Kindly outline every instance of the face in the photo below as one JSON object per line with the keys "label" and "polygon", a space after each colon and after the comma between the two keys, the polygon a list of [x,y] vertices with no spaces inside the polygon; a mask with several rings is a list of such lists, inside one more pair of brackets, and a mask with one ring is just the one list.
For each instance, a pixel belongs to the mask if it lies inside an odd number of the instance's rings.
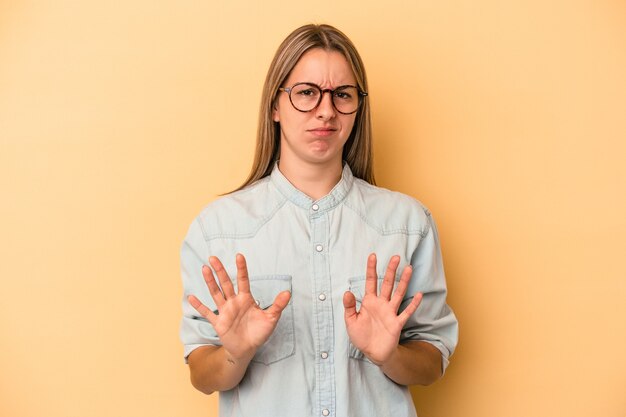
{"label": "face", "polygon": [[[313,164],[318,165],[341,164],[343,147],[351,133],[356,117],[356,113],[348,115],[341,114],[334,108],[330,93],[324,93],[322,100],[318,107],[308,112],[300,112],[293,107],[286,92],[280,92],[277,101],[273,115],[273,120],[280,123],[281,142],[280,153],[281,163],[287,163],[291,165],[302,164]],[[356,85],[356,80],[348,62],[341,53],[317,48],[308,51],[301,57],[282,87],[292,87],[295,83],[304,82],[313,83],[324,89],[334,89],[343,85]]]}

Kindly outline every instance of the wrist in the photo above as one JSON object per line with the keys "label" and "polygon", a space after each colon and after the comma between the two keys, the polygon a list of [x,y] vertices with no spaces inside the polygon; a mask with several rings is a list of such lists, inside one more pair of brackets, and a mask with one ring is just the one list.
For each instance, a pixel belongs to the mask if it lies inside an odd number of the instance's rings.
{"label": "wrist", "polygon": [[389,367],[394,361],[398,354],[399,345],[395,347],[394,348],[387,357],[381,360],[375,361],[370,360],[382,370],[384,371],[389,368]]}
{"label": "wrist", "polygon": [[227,362],[233,365],[242,365],[246,366],[252,359],[256,353],[256,348],[235,352],[230,352],[228,349],[224,348],[224,354]]}
{"label": "wrist", "polygon": [[397,354],[398,346],[396,346],[389,354],[384,357],[380,357],[380,356],[375,358],[371,356],[371,355],[364,352],[364,354],[370,362],[382,369],[383,368],[393,361],[393,359]]}

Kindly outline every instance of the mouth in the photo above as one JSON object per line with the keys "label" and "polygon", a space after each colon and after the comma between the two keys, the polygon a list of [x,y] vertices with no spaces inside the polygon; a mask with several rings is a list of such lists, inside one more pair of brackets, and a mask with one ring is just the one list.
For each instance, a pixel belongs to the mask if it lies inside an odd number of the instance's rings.
{"label": "mouth", "polygon": [[333,134],[337,131],[337,129],[329,127],[319,127],[321,128],[309,129],[308,132],[309,132],[316,136],[321,137],[329,136]]}

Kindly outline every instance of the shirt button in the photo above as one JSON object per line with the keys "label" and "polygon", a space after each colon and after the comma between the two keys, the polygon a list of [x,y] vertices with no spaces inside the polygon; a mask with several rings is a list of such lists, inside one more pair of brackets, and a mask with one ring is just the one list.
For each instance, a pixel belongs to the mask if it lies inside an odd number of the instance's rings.
{"label": "shirt button", "polygon": [[313,211],[318,211],[319,209],[319,205],[317,204],[313,204],[311,208],[312,208]]}
{"label": "shirt button", "polygon": [[315,248],[317,252],[322,252],[323,250],[323,246],[318,244]]}
{"label": "shirt button", "polygon": [[326,299],[326,295],[324,293],[320,293],[318,297],[320,301],[324,301]]}
{"label": "shirt button", "polygon": [[324,416],[328,416],[330,413],[331,412],[327,409],[323,409],[325,410],[322,410],[322,415]]}
{"label": "shirt button", "polygon": [[321,352],[321,355],[320,355],[322,359],[327,359],[328,357],[328,353],[326,352]]}

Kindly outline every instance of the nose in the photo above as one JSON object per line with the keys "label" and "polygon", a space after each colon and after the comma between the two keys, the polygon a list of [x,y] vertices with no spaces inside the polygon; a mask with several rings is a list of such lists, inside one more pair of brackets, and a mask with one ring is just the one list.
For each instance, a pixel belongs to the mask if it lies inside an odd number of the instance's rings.
{"label": "nose", "polygon": [[[332,92],[328,90],[324,90],[326,91],[322,91],[322,97],[321,101],[316,109],[316,118],[323,120],[329,120],[335,116],[336,114],[333,102],[332,101]],[[328,93],[327,95],[324,93]]]}

